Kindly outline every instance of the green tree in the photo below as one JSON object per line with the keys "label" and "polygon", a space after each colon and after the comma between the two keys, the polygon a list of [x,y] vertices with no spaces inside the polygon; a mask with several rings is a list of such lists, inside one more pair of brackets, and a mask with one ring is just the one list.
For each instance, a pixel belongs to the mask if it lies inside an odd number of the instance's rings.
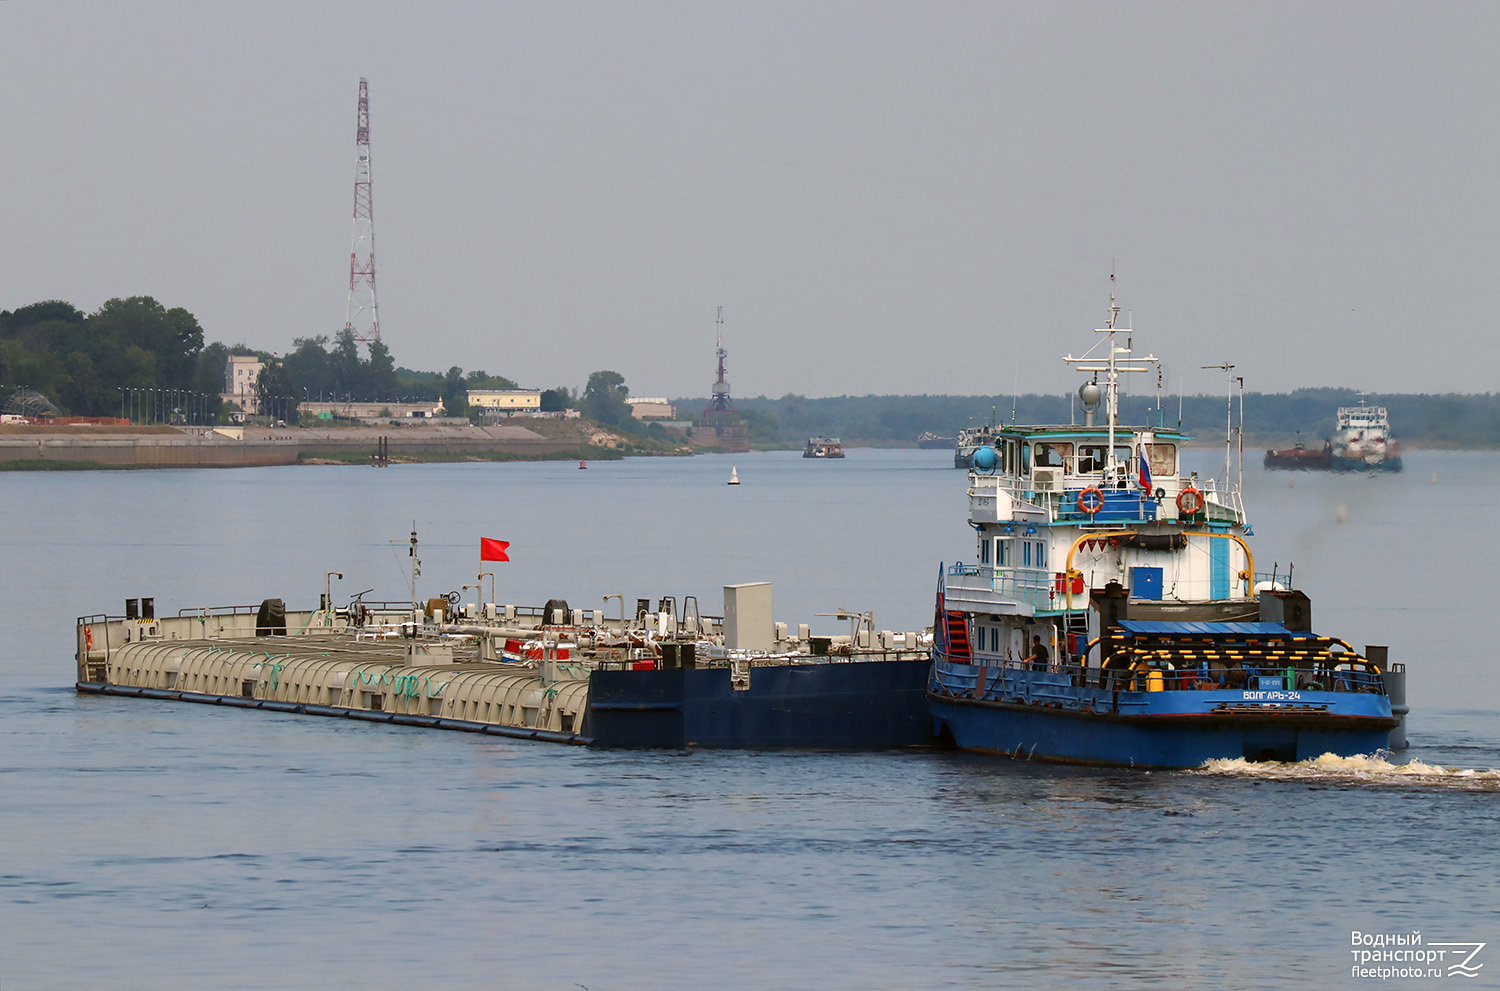
{"label": "green tree", "polygon": [[399,386],[396,375],[394,361],[388,347],[381,341],[377,340],[370,343],[367,370],[368,387],[372,401],[388,401],[397,399],[400,395]]}
{"label": "green tree", "polygon": [[467,373],[465,380],[469,389],[480,390],[511,390],[519,388],[516,382],[502,376],[491,375],[482,370],[475,370]]}
{"label": "green tree", "polygon": [[257,393],[261,414],[269,418],[293,421],[297,416],[300,403],[300,388],[295,386],[287,374],[283,364],[273,362],[263,366],[257,381]]}
{"label": "green tree", "polygon": [[77,415],[94,416],[104,415],[109,406],[118,409],[119,391],[115,388],[108,388],[108,395],[95,370],[92,358],[88,354],[74,351],[64,357],[63,366],[66,376],[59,395],[60,404],[64,411]]}
{"label": "green tree", "polygon": [[0,336],[11,336],[13,332],[38,323],[53,322],[69,323],[82,326],[87,316],[72,304],[58,300],[49,300],[31,304],[13,311],[0,311]]}
{"label": "green tree", "polygon": [[[45,395],[69,412],[86,412],[74,402],[88,402],[86,394],[72,388],[64,355],[76,353],[89,354],[84,314],[69,303],[53,300],[32,304],[13,311],[0,312],[0,386],[27,387]],[[75,359],[72,364],[81,369],[85,367]],[[90,373],[97,376],[97,369],[90,369]]]}
{"label": "green tree", "polygon": [[335,336],[333,349],[329,357],[332,391],[341,396],[346,394],[357,401],[370,399],[366,370],[361,363],[358,346],[351,329],[345,328]]}
{"label": "green tree", "polygon": [[540,410],[544,412],[559,412],[571,408],[575,401],[571,390],[566,387],[558,387],[542,391],[540,395]]}
{"label": "green tree", "polygon": [[327,399],[332,397],[335,391],[330,357],[326,350],[329,339],[325,334],[311,337],[293,339],[293,350],[283,361],[287,374],[294,386],[306,390],[306,394],[312,399]]}
{"label": "green tree", "polygon": [[223,407],[221,396],[228,388],[225,372],[229,355],[237,350],[241,352],[249,350],[238,344],[234,350],[219,342],[212,342],[204,347],[198,356],[193,391],[199,394],[192,406],[195,422],[219,423]]}
{"label": "green tree", "polygon": [[148,295],[106,301],[96,312],[87,318],[87,330],[93,346],[88,349],[103,377],[108,379],[113,361],[99,361],[113,350],[135,346],[154,355],[158,377],[156,382],[142,384],[168,388],[191,389],[196,366],[196,358],[204,344],[204,334],[195,317],[183,308],[168,309]]}
{"label": "green tree", "polygon": [[447,417],[467,417],[469,413],[467,394],[468,388],[461,368],[453,365],[448,371],[443,382],[441,397]]}
{"label": "green tree", "polygon": [[600,370],[591,374],[585,387],[581,401],[582,413],[592,419],[607,426],[628,427],[632,422],[630,407],[626,402],[628,390],[621,375],[613,370]]}
{"label": "green tree", "polygon": [[435,401],[440,399],[444,388],[445,378],[442,374],[431,372],[420,372],[398,366],[395,371],[399,396],[419,401]]}
{"label": "green tree", "polygon": [[755,443],[774,444],[780,441],[780,426],[777,414],[769,410],[755,409],[747,409],[739,411],[749,427],[751,441]]}

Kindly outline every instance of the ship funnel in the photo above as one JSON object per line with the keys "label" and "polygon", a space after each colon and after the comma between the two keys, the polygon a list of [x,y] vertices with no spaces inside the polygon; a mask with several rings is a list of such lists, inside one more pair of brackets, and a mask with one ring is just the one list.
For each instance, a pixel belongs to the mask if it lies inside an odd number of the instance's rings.
{"label": "ship funnel", "polygon": [[1095,414],[1104,395],[1101,388],[1095,380],[1084,384],[1078,390],[1080,401],[1085,411],[1085,426],[1095,426]]}

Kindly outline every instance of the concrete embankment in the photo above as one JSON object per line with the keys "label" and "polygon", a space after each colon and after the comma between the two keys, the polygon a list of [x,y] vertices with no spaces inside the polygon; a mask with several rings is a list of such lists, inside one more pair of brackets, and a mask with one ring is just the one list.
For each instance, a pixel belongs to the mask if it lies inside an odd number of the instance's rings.
{"label": "concrete embankment", "polygon": [[381,437],[387,438],[387,451],[392,458],[455,460],[504,456],[539,459],[579,449],[581,439],[573,437],[550,438],[522,426],[479,427],[467,425],[335,428],[329,430],[251,427],[225,432],[201,428],[179,428],[168,426],[78,426],[10,425],[0,428],[0,468],[122,467],[127,468],[248,467],[295,464],[302,460],[367,461],[375,454]]}
{"label": "concrete embankment", "polygon": [[7,426],[0,429],[0,465],[11,468],[20,467],[240,467],[293,464],[299,459],[296,445],[265,438],[228,437],[203,428],[187,430],[166,426],[82,426]]}
{"label": "concrete embankment", "polygon": [[522,458],[543,458],[575,451],[588,440],[576,435],[549,437],[524,426],[481,426],[445,424],[441,425],[391,428],[355,427],[320,430],[313,428],[297,431],[280,430],[270,431],[271,435],[294,435],[302,460],[367,460],[377,449],[381,437],[386,438],[388,454],[393,458],[460,460],[467,457],[482,458],[504,455]]}

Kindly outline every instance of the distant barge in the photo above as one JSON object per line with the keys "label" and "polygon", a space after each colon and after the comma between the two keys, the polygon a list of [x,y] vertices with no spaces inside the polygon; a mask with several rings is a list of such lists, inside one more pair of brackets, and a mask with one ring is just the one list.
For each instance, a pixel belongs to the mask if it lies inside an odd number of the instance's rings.
{"label": "distant barge", "polygon": [[77,620],[77,690],[86,693],[201,703],[455,730],[600,747],[705,748],[882,748],[930,744],[931,721],[924,693],[930,662],[930,634],[875,632],[871,614],[836,614],[852,623],[849,635],[821,637],[771,621],[770,584],[725,586],[725,617],[699,616],[695,599],[662,598],[654,610],[641,598],[634,620],[611,618],[555,600],[543,608],[491,604],[456,606],[451,595],[415,609],[408,603],[353,603],[346,608],[288,612],[277,599],[250,606],[182,610],[174,617],[155,617],[151,599],[128,600],[125,616],[88,615]]}
{"label": "distant barge", "polygon": [[1392,436],[1386,407],[1370,406],[1362,399],[1358,406],[1339,408],[1337,412],[1337,430],[1334,438],[1325,442],[1322,450],[1308,450],[1300,441],[1291,449],[1266,451],[1263,467],[1274,470],[1279,469],[1351,472],[1400,472],[1403,467],[1398,444]]}
{"label": "distant barge", "polygon": [[816,459],[843,459],[845,455],[842,444],[839,438],[825,437],[813,437],[808,440],[803,454],[803,458]]}
{"label": "distant barge", "polygon": [[1309,450],[1299,441],[1293,448],[1280,450],[1267,450],[1264,459],[1263,468],[1270,470],[1329,470],[1331,465],[1331,443],[1326,442],[1322,450]]}

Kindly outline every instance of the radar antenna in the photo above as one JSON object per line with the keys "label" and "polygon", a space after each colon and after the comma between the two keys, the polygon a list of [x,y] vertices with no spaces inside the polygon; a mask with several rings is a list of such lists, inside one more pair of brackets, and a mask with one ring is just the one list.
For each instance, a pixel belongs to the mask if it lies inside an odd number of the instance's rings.
{"label": "radar antenna", "polygon": [[[1148,372],[1153,364],[1159,366],[1159,360],[1153,354],[1140,357],[1133,356],[1132,340],[1128,328],[1126,344],[1123,348],[1116,344],[1117,320],[1121,307],[1117,304],[1114,289],[1115,276],[1112,271],[1110,278],[1111,286],[1107,325],[1096,330],[1096,334],[1107,335],[1081,356],[1068,355],[1063,358],[1064,362],[1075,366],[1079,371],[1093,373],[1095,382],[1100,373],[1104,373],[1105,413],[1109,430],[1105,471],[1111,479],[1120,472],[1122,465],[1116,454],[1115,436],[1119,420],[1119,400],[1120,374]],[[1096,354],[1100,348],[1107,345],[1107,353],[1103,355]]]}

